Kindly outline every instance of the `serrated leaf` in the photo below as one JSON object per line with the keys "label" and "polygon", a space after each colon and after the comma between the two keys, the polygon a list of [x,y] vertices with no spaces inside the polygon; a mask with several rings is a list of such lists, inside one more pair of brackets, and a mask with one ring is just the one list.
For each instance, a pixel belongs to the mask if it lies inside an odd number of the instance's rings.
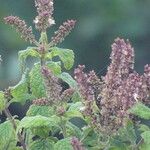
{"label": "serrated leaf", "polygon": [[150,131],[146,131],[142,133],[141,136],[144,140],[144,141],[146,144],[150,144]]}
{"label": "serrated leaf", "polygon": [[150,128],[146,125],[142,124],[138,125],[140,126],[139,129],[139,131],[143,132],[148,131],[150,131]]}
{"label": "serrated leaf", "polygon": [[34,141],[31,145],[29,149],[32,150],[54,150],[53,145],[54,147],[54,142],[50,139],[46,138],[48,139],[41,139]]}
{"label": "serrated leaf", "polygon": [[85,138],[93,132],[93,131],[92,127],[88,126],[86,126],[82,128],[83,132],[83,136],[82,134],[83,138],[82,136],[83,140]]}
{"label": "serrated leaf", "polygon": [[13,96],[13,100],[12,98],[11,102],[18,102],[22,104],[23,104],[27,101],[25,100],[32,99],[32,97],[28,92],[28,82],[27,75],[28,77],[28,72],[26,71],[23,75],[22,73],[22,77],[20,81],[16,86],[12,87],[11,88],[11,95]]}
{"label": "serrated leaf", "polygon": [[81,101],[81,96],[78,90],[76,91],[75,91],[71,99],[74,103],[77,102]]}
{"label": "serrated leaf", "polygon": [[89,135],[85,137],[82,142],[83,142],[84,145],[87,145],[91,147],[96,146],[97,146],[98,140],[98,135],[94,132],[90,132],[90,134],[87,134]]}
{"label": "serrated leaf", "polygon": [[43,126],[45,127],[40,127],[31,129],[31,131],[33,135],[38,136],[42,138],[47,138],[49,135],[50,130],[49,127]]}
{"label": "serrated leaf", "polygon": [[69,73],[63,72],[62,74],[58,76],[58,77],[68,84],[71,88],[76,89],[78,89],[77,82],[73,79]]}
{"label": "serrated leaf", "polygon": [[31,117],[25,117],[21,120],[19,125],[17,129],[17,131],[18,131],[23,128],[25,129],[29,129],[38,128],[36,129],[43,127],[49,128],[51,131],[52,127],[57,126],[58,126],[58,125],[60,121],[59,117],[56,116],[46,117],[39,115]]}
{"label": "serrated leaf", "polygon": [[139,102],[140,103],[136,103],[130,110],[129,108],[129,112],[141,118],[146,119],[150,119],[150,108]]}
{"label": "serrated leaf", "polygon": [[71,139],[70,138],[66,138],[66,139],[59,140],[54,146],[54,150],[74,150],[71,144]]}
{"label": "serrated leaf", "polygon": [[143,143],[139,148],[139,150],[150,150],[150,144]]}
{"label": "serrated leaf", "polygon": [[45,85],[44,87],[44,82],[41,71],[41,67],[39,63],[36,63],[30,72],[29,77],[30,75],[30,86],[32,94],[37,98],[41,98],[46,96]]}
{"label": "serrated leaf", "polygon": [[28,111],[27,112],[27,116],[34,116],[39,115],[47,117],[52,117],[50,116],[54,115],[54,109],[53,108],[49,106],[45,106],[31,105]]}
{"label": "serrated leaf", "polygon": [[91,128],[93,127],[87,126],[81,129],[83,129],[82,139],[84,140],[82,140],[83,144],[88,146],[93,147],[97,146],[98,143],[99,145],[98,140],[98,134],[94,132],[95,131]]}
{"label": "serrated leaf", "polygon": [[75,125],[68,121],[67,120],[66,127],[66,131],[68,136],[70,137],[74,137],[74,136],[78,138],[79,139],[80,139],[82,135],[82,131]]}
{"label": "serrated leaf", "polygon": [[53,56],[54,57],[52,52],[48,52],[47,55],[46,53],[44,59],[47,60],[52,60]]}
{"label": "serrated leaf", "polygon": [[19,60],[21,68],[23,69],[25,65],[25,62],[28,56],[40,58],[40,54],[37,52],[35,47],[29,47],[25,50],[23,50],[19,51],[18,56],[19,54]]}
{"label": "serrated leaf", "polygon": [[111,137],[109,141],[108,150],[131,150],[131,146],[130,148],[131,144],[129,142],[125,142],[125,143],[122,141],[123,140],[117,137]]}
{"label": "serrated leaf", "polygon": [[4,96],[4,94],[1,90],[0,93],[0,114],[5,108],[6,102]]}
{"label": "serrated leaf", "polygon": [[17,142],[17,138],[13,127],[10,121],[7,121],[1,124],[0,125],[0,150],[6,150],[4,149],[11,150],[16,146]]}
{"label": "serrated leaf", "polygon": [[59,57],[63,63],[65,68],[68,70],[71,69],[74,63],[74,52],[73,51],[69,49],[65,49],[54,47],[50,49],[52,50],[51,51],[48,55],[47,53],[48,57],[47,55],[46,57],[51,59],[52,58],[56,56],[60,56]]}
{"label": "serrated leaf", "polygon": [[134,126],[132,122],[133,121],[127,120],[126,125],[124,127],[120,128],[118,132],[118,136],[116,136],[116,139],[120,140],[121,141],[123,142],[121,143],[131,143],[133,145],[137,144],[136,143],[137,137],[135,131]]}
{"label": "serrated leaf", "polygon": [[82,102],[77,102],[75,103],[71,103],[70,107],[69,107],[68,111],[81,111],[81,110],[83,106]]}
{"label": "serrated leaf", "polygon": [[78,117],[83,119],[84,118],[81,112],[80,111],[72,110],[68,110],[65,114],[64,116],[68,119],[72,119],[73,118]]}
{"label": "serrated leaf", "polygon": [[61,74],[61,62],[56,62],[50,61],[46,63],[46,64],[50,70],[55,74],[53,75],[57,75]]}

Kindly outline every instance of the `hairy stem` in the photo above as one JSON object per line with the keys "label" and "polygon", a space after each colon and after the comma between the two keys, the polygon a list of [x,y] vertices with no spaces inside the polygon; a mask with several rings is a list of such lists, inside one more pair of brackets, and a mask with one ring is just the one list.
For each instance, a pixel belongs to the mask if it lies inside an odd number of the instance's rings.
{"label": "hairy stem", "polygon": [[44,66],[44,59],[42,57],[40,61],[41,67]]}
{"label": "hairy stem", "polygon": [[45,62],[44,58],[46,53],[48,52],[48,44],[47,33],[45,32],[41,32],[41,36],[40,40],[39,40],[43,47],[43,50],[40,62],[42,67],[43,65],[44,67]]}
{"label": "hairy stem", "polygon": [[[4,112],[7,117],[11,122],[15,131],[16,131],[17,127],[17,126],[12,115],[11,114],[8,108],[5,108]],[[23,148],[23,150],[27,150],[26,145],[24,141],[24,139],[21,134],[21,133],[18,132],[17,134],[19,141],[21,144]]]}

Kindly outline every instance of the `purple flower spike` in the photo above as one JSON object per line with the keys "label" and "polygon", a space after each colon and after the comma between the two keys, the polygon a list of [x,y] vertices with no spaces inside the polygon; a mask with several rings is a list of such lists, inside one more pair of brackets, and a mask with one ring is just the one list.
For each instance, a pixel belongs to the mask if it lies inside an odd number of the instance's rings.
{"label": "purple flower spike", "polygon": [[32,27],[27,27],[27,26],[24,20],[21,20],[19,17],[15,16],[9,16],[4,18],[5,23],[11,25],[15,27],[17,31],[21,33],[21,37],[27,41],[29,41],[31,43],[37,44],[36,43],[35,37],[32,32]]}

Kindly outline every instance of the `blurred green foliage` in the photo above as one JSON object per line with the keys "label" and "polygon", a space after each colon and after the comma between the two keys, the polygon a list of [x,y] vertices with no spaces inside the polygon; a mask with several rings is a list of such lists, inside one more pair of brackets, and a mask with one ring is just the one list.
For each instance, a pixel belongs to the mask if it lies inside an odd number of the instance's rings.
{"label": "blurred green foliage", "polygon": [[[61,47],[72,49],[74,50],[76,57],[76,64],[85,64],[88,70],[94,69],[100,75],[105,74],[107,65],[109,64],[109,57],[111,50],[110,46],[115,38],[119,36],[126,39],[127,38],[131,40],[132,45],[135,49],[136,57],[136,67],[137,71],[142,72],[144,64],[150,63],[150,49],[149,51],[150,43],[150,10],[149,12],[150,4],[150,0],[54,0],[55,5],[54,17],[56,21],[56,25],[48,31],[50,37],[55,29],[56,30],[65,20],[70,19],[76,19],[77,23],[75,28],[72,32],[61,45]],[[20,38],[19,34],[15,32],[12,28],[4,24],[3,20],[3,16],[14,15],[20,16],[20,18],[25,19],[28,25],[32,25],[32,21],[36,15],[36,10],[34,6],[34,0],[0,0],[0,53],[2,56],[3,61],[0,67],[0,89],[8,86],[8,82],[12,84],[18,80],[19,74],[19,67],[17,63],[17,54],[18,50],[22,50],[29,46],[29,43],[25,42]],[[40,36],[37,32],[35,36]]]}

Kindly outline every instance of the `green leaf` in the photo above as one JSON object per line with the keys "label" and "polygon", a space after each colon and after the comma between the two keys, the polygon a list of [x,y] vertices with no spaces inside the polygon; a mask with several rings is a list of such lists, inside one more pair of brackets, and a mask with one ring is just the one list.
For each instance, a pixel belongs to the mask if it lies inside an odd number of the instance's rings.
{"label": "green leaf", "polygon": [[[89,146],[85,149],[88,150],[102,150],[106,149],[106,146],[105,146],[98,144],[97,145],[92,147]],[[108,149],[107,148],[107,150],[108,150]]]}
{"label": "green leaf", "polygon": [[49,137],[49,133],[50,131],[49,127],[43,126],[42,127],[34,128],[31,129],[32,134],[35,136],[40,136],[41,138],[45,138]]}
{"label": "green leaf", "polygon": [[11,149],[13,148],[16,146],[17,142],[17,138],[13,127],[10,121],[7,121],[1,124],[0,125],[0,149],[3,150],[7,150],[5,149],[9,150],[13,150]]}
{"label": "green leaf", "polygon": [[133,121],[127,120],[126,125],[123,127],[119,129],[118,134],[118,139],[119,139],[123,142],[129,142],[134,145],[135,144],[137,139],[135,131],[134,126],[132,122]]}
{"label": "green leaf", "polygon": [[17,129],[17,131],[21,130],[22,128],[26,129],[30,129],[37,128],[46,127],[50,129],[51,131],[52,127],[57,126],[58,126],[59,122],[60,122],[60,118],[56,116],[52,116],[48,118],[49,117],[40,116],[42,115],[36,115],[38,116],[30,117],[25,117],[21,120],[19,125]]}
{"label": "green leaf", "polygon": [[144,141],[146,144],[150,144],[150,131],[146,131],[142,133],[141,136],[144,140]]}
{"label": "green leaf", "polygon": [[34,116],[39,115],[47,117],[52,117],[50,116],[54,115],[54,109],[53,108],[49,106],[45,106],[31,105],[28,111],[27,112],[27,116]]}
{"label": "green leaf", "polygon": [[150,144],[143,143],[139,148],[139,150],[150,150]]}
{"label": "green leaf", "polygon": [[22,147],[16,147],[12,148],[12,146],[10,150],[22,150]]}
{"label": "green leaf", "polygon": [[82,102],[77,102],[75,103],[71,103],[69,108],[68,111],[82,111],[80,110],[84,107],[83,106]]}
{"label": "green leaf", "polygon": [[84,139],[85,138],[89,135],[92,134],[93,130],[92,127],[88,126],[86,126],[82,128],[83,132],[82,138]]}
{"label": "green leaf", "polygon": [[74,63],[74,52],[72,50],[59,48],[55,47],[53,47],[52,49],[51,47],[51,52],[48,54],[47,54],[46,58],[50,58],[50,59],[56,56],[60,56],[59,57],[63,63],[65,68],[68,70],[71,69]]}
{"label": "green leaf", "polygon": [[130,110],[129,108],[129,112],[139,117],[144,119],[148,119],[149,121],[150,117],[150,108],[139,102],[140,103],[136,103]]}
{"label": "green leaf", "polygon": [[59,140],[54,146],[54,150],[74,150],[71,144],[71,139],[70,138],[66,138],[66,139]]}
{"label": "green leaf", "polygon": [[84,137],[83,142],[84,146],[85,145],[91,146],[89,147],[97,146],[98,142],[98,135],[94,132],[91,131],[88,135],[89,136]]}
{"label": "green leaf", "polygon": [[147,125],[141,124],[139,126],[139,131],[143,132],[148,131],[150,131],[150,129]]}
{"label": "green leaf", "polygon": [[53,56],[53,53],[52,52],[48,52],[47,54],[46,52],[44,59],[47,60],[53,60],[51,59],[56,56]]}
{"label": "green leaf", "polygon": [[46,138],[48,139],[41,139],[34,141],[31,145],[29,149],[32,150],[54,150],[53,145],[54,147],[54,142],[50,139]]}
{"label": "green leaf", "polygon": [[10,150],[22,150],[22,148],[20,147],[16,147],[12,148],[12,146]]}
{"label": "green leaf", "polygon": [[82,134],[81,130],[75,125],[68,121],[67,120],[66,127],[66,131],[68,136],[70,137],[74,137],[74,136],[78,138],[79,140],[81,138]]}
{"label": "green leaf", "polygon": [[5,109],[6,103],[4,96],[4,94],[1,90],[0,93],[0,113]]}
{"label": "green leaf", "polygon": [[44,82],[41,71],[41,67],[39,63],[36,63],[32,69],[29,75],[30,77],[30,86],[32,94],[37,98],[41,98],[46,96],[45,85],[44,87]]}
{"label": "green leaf", "polygon": [[67,119],[71,119],[77,117],[84,119],[82,118],[84,118],[81,112],[80,111],[72,110],[68,110],[64,115]]}
{"label": "green leaf", "polygon": [[50,61],[46,63],[46,64],[50,70],[55,74],[53,75],[57,75],[61,74],[61,62],[56,62]]}
{"label": "green leaf", "polygon": [[23,50],[19,51],[18,56],[19,54],[19,60],[21,68],[23,69],[25,65],[25,62],[28,56],[39,58],[40,58],[40,54],[37,52],[35,47],[29,47],[25,50]]}
{"label": "green leaf", "polygon": [[71,88],[76,89],[78,89],[77,82],[73,79],[69,73],[63,72],[62,74],[58,76],[58,77],[68,84]]}
{"label": "green leaf", "polygon": [[34,135],[30,129],[25,131],[27,132],[24,134],[26,134],[25,139],[25,144],[29,146],[33,141],[33,139]]}
{"label": "green leaf", "polygon": [[18,102],[22,104],[25,104],[26,100],[31,99],[32,99],[32,97],[28,92],[28,72],[26,71],[23,75],[22,73],[22,77],[20,81],[16,86],[12,87],[11,88],[11,95],[13,96],[13,100],[12,98],[11,102]]}
{"label": "green leaf", "polygon": [[74,102],[78,102],[82,100],[80,99],[82,99],[80,94],[78,90],[76,91],[75,91],[73,95],[71,100]]}
{"label": "green leaf", "polygon": [[108,146],[108,150],[131,150],[131,148],[128,148],[130,147],[121,141],[122,140],[116,139],[111,139],[110,142],[110,146]]}

